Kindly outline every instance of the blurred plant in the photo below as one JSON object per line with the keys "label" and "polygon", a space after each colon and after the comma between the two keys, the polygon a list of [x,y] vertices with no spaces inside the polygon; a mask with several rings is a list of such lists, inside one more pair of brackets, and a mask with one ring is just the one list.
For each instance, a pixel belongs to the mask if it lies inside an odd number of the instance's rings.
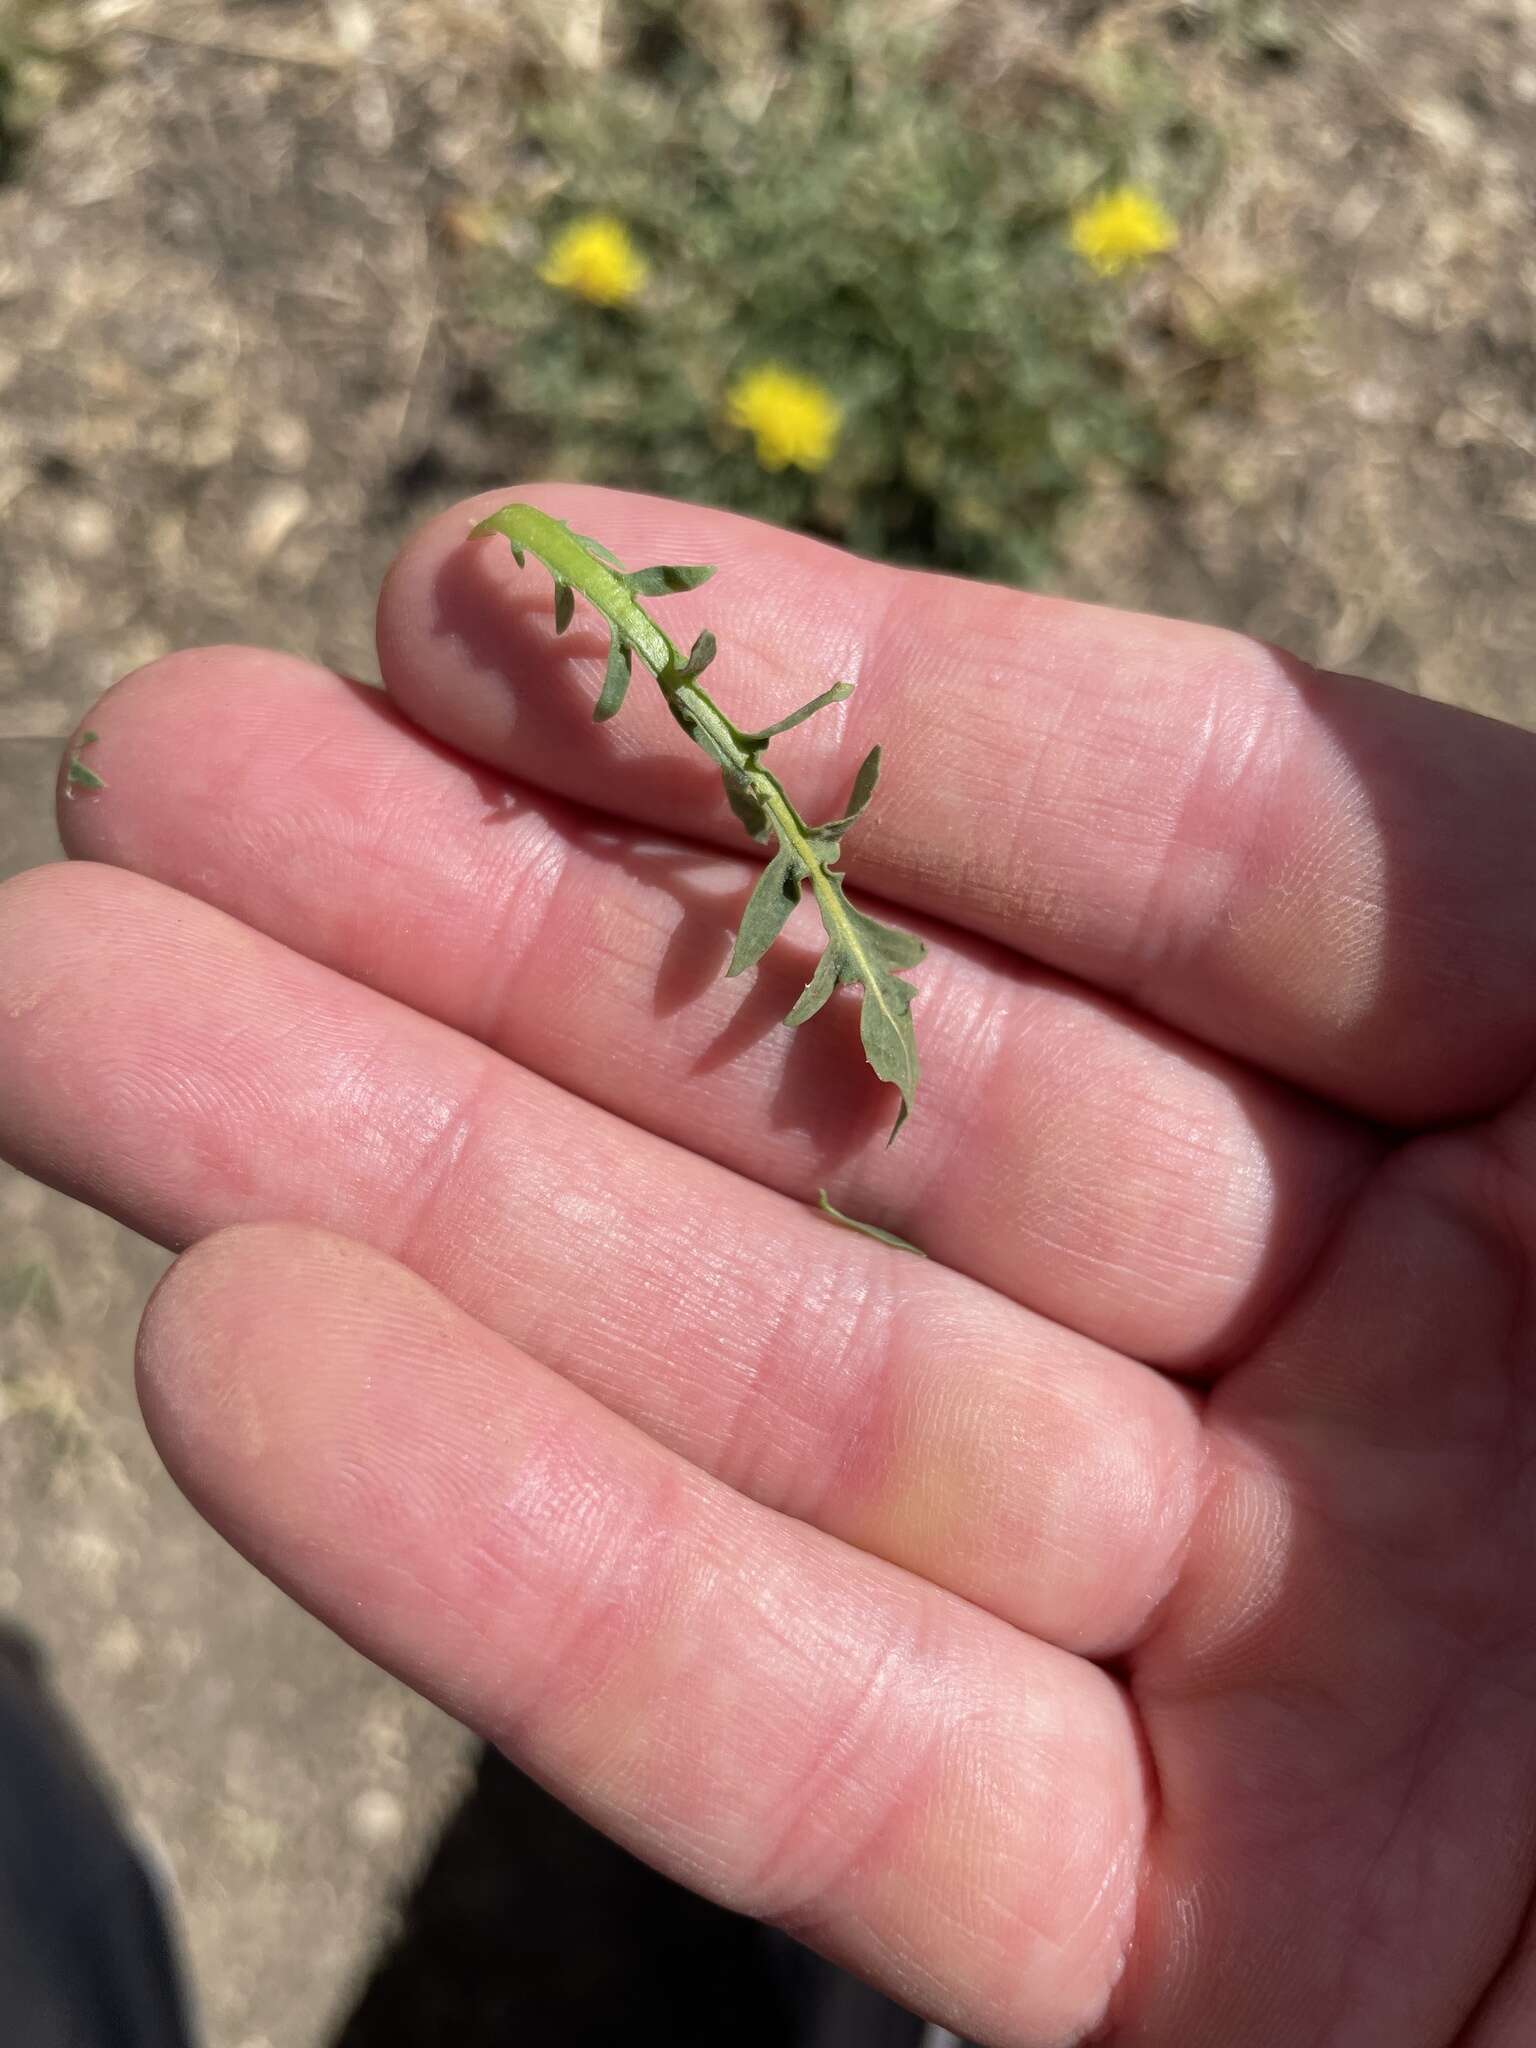
{"label": "blurred plant", "polygon": [[48,1268],[40,1260],[0,1270],[0,1320],[9,1320],[29,1311],[39,1323],[50,1329],[58,1329],[62,1322],[62,1313],[57,1292]]}
{"label": "blurred plant", "polygon": [[71,14],[53,0],[0,0],[0,184],[15,176],[27,144],[42,119],[95,64],[88,51],[74,40]]}
{"label": "blurred plant", "polygon": [[1238,57],[1274,65],[1287,65],[1299,56],[1302,38],[1296,11],[1290,0],[1179,0],[1166,16],[1166,25],[1175,36],[1212,41]]}
{"label": "blurred plant", "polygon": [[[617,7],[616,59],[603,75],[548,79],[526,114],[523,186],[508,193],[477,243],[475,303],[505,341],[493,356],[497,403],[558,472],[719,503],[832,536],[868,553],[1023,581],[1049,568],[1062,514],[1101,471],[1155,480],[1166,453],[1146,338],[1160,316],[1129,271],[1172,241],[1220,167],[1217,139],[1190,114],[1169,71],[1137,49],[1046,62],[1037,47],[966,54],[953,38],[962,10],[824,5],[804,0],[780,8],[630,1]],[[590,228],[605,217],[648,271],[644,287],[573,305],[568,234]]]}

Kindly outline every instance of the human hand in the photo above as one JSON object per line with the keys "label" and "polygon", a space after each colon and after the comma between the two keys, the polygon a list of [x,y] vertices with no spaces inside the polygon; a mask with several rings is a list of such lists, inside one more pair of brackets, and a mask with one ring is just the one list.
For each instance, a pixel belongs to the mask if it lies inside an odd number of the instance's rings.
{"label": "human hand", "polygon": [[[641,680],[613,726],[589,724],[598,634],[553,638],[548,582],[465,532],[493,497],[435,520],[391,572],[379,611],[385,700],[287,656],[230,648],[172,656],[127,679],[88,718],[105,790],[60,805],[71,866],[39,869],[0,890],[0,1149],[29,1171],[187,1251],[150,1302],[138,1355],[148,1423],[180,1484],[233,1543],[351,1641],[453,1710],[612,1835],[701,1891],[782,1924],[927,2015],[986,2044],[1060,2044],[1098,2026],[1117,2048],[1516,2048],[1536,2032],[1536,1495],[1536,1102],[1536,740],[1479,718],[1302,666],[1232,635],[881,569],[738,519],[611,493],[548,487],[538,501],[634,560],[716,561],[722,574],[666,614],[672,632],[719,631],[718,696],[738,720],[768,720],[835,675],[861,683],[853,702],[782,743],[807,807],[834,808],[870,735],[886,742],[887,782],[848,850],[853,883],[924,930],[919,1111],[890,1153],[886,1093],[859,1065],[850,998],[795,1035],[778,1028],[815,951],[781,942],[749,989],[717,979],[753,868],[717,783]],[[826,1181],[839,1203],[924,1243],[928,1265],[831,1226],[797,1201]]]}

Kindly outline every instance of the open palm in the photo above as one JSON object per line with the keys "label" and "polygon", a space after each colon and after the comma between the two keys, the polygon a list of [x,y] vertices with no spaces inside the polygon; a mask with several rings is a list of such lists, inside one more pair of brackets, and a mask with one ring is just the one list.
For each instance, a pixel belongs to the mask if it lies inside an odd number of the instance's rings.
{"label": "open palm", "polygon": [[[754,868],[717,783],[642,677],[612,726],[588,722],[604,641],[586,620],[555,641],[548,578],[466,532],[489,498],[432,523],[391,572],[380,607],[382,696],[283,655],[227,647],[171,657],[128,679],[90,717],[104,790],[61,806],[71,865],[26,874],[0,893],[0,1147],[27,1169],[188,1252],[153,1299],[140,1340],[146,1413],[176,1477],[230,1539],[344,1635],[473,1724],[612,1835],[703,1892],[780,1923],[946,2026],[1000,2048],[1101,2036],[1122,2048],[1516,2048],[1536,2033],[1536,1100],[1536,740],[1482,719],[1301,666],[1236,636],[881,569],[741,520],[617,494],[548,487],[536,498],[627,560],[716,561],[709,589],[667,601],[673,637],[719,633],[711,690],[741,724],[765,723],[843,675],[859,692],[775,750],[802,809],[832,815],[871,739],[886,743],[887,781],[847,849],[852,888],[924,932],[919,1110],[890,1152],[888,1095],[860,1065],[853,997],[793,1035],[778,1024],[810,970],[816,935],[795,922],[749,986],[717,978]],[[928,1264],[831,1226],[803,1203],[823,1183],[842,1206],[919,1240]]]}

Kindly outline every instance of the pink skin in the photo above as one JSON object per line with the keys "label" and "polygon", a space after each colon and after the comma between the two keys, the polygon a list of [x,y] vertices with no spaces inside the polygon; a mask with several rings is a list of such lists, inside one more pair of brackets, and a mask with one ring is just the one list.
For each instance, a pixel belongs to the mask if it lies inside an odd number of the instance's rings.
{"label": "pink skin", "polygon": [[[887,571],[717,513],[551,486],[528,494],[630,560],[715,560],[723,574],[661,613],[677,640],[710,623],[724,649],[710,683],[741,723],[766,722],[841,673],[860,692],[774,750],[807,810],[833,812],[865,747],[886,744],[887,784],[847,846],[852,883],[925,931],[919,1115],[887,1154],[885,1093],[861,1072],[845,998],[796,1037],[776,1027],[814,957],[803,926],[743,985],[717,979],[752,868],[739,828],[641,676],[614,726],[590,726],[600,636],[553,638],[548,578],[465,534],[489,497],[429,525],[390,574],[379,609],[386,701],[285,656],[227,648],[173,656],[126,680],[89,717],[105,791],[60,803],[71,868],[45,868],[0,890],[0,1148],[31,1171],[187,1250],[152,1301],[139,1343],[145,1411],[172,1471],[213,1521],[308,1607],[480,1729],[610,1832],[702,1891],[782,1922],[945,2025],[1000,2048],[1102,2038],[1128,2048],[1520,2048],[1536,2035],[1536,1614],[1532,1614],[1536,1115],[1536,742],[1502,726],[1300,665],[1229,635]],[[928,1245],[926,1267],[824,1224],[798,1200],[818,1185]]]}

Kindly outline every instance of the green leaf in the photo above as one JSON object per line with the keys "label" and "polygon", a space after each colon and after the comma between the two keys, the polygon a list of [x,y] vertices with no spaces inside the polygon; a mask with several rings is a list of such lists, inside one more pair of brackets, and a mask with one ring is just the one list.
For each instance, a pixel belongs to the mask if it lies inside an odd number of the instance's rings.
{"label": "green leaf", "polygon": [[743,736],[752,746],[761,747],[772,738],[790,730],[831,704],[845,700],[853,694],[854,686],[845,682],[839,682],[781,720],[757,731]]}
{"label": "green leaf", "polygon": [[756,964],[778,936],[800,898],[807,870],[790,847],[782,845],[764,870],[747,903],[726,976],[733,977]]}
{"label": "green leaf", "polygon": [[615,631],[611,638],[603,686],[593,714],[595,722],[604,722],[614,716],[621,708],[631,679],[631,649]]}
{"label": "green leaf", "polygon": [[[872,982],[859,977],[865,987],[861,1009],[861,1038],[869,1063],[880,1078],[897,1086],[901,1099],[888,1142],[893,1142],[911,1109],[920,1075],[910,1010],[917,990],[893,971],[885,971]],[[862,917],[860,921],[866,939],[874,932],[891,939],[904,940],[910,936]],[[904,957],[898,964],[915,965],[917,961]],[[879,950],[871,946],[871,957]]]}
{"label": "green leaf", "polygon": [[733,768],[722,768],[722,777],[727,799],[735,816],[754,840],[763,841],[770,836],[772,825],[769,815],[748,784]]}
{"label": "green leaf", "polygon": [[926,944],[910,932],[885,924],[847,903],[841,875],[834,874],[830,878],[846,913],[857,933],[860,950],[874,962],[894,973],[915,967],[926,957]]}
{"label": "green leaf", "polygon": [[899,970],[917,965],[927,949],[914,935],[883,924],[848,903],[841,876],[824,865],[815,878],[815,891],[828,942],[817,972],[786,1020],[793,1027],[814,1016],[841,982],[862,986],[861,1038],[869,1063],[880,1078],[897,1086],[901,1100],[890,1137],[893,1142],[911,1108],[918,1080],[918,1059],[910,1012],[917,989],[899,978]]}
{"label": "green leaf", "polygon": [[101,790],[107,786],[104,780],[81,761],[79,757],[83,748],[97,743],[99,736],[93,729],[82,734],[71,751],[66,772],[66,786],[91,790]]}
{"label": "green leaf", "polygon": [[861,1221],[843,1213],[832,1204],[824,1188],[818,1191],[818,1210],[836,1224],[876,1240],[897,1250],[924,1258],[928,1255],[917,1245],[878,1226]]}
{"label": "green leaf", "polygon": [[622,564],[617,556],[600,542],[589,536],[576,534],[567,525],[567,531],[572,531],[573,537],[590,553],[609,566],[623,574]]}
{"label": "green leaf", "polygon": [[829,946],[823,953],[811,981],[784,1020],[789,1027],[797,1027],[815,1015],[830,998],[838,983],[837,962]]}
{"label": "green leaf", "polygon": [[571,624],[574,611],[574,591],[568,583],[556,577],[555,581],[554,608],[555,630],[557,635],[563,634]]}
{"label": "green leaf", "polygon": [[622,565],[618,558],[603,544],[590,536],[578,533],[572,528],[568,521],[558,519],[551,515],[546,515],[552,523],[589,553],[622,574]]}
{"label": "green leaf", "polygon": [[835,840],[839,840],[866,808],[873,795],[879,777],[881,761],[881,748],[876,744],[865,758],[856,775],[848,809],[842,817],[820,828],[819,835]]}
{"label": "green leaf", "polygon": [[714,565],[661,565],[629,573],[623,578],[634,596],[655,596],[684,592],[697,588],[714,575]]}
{"label": "green leaf", "polygon": [[714,661],[717,651],[717,643],[714,635],[706,629],[699,634],[679,673],[682,678],[695,679]]}

